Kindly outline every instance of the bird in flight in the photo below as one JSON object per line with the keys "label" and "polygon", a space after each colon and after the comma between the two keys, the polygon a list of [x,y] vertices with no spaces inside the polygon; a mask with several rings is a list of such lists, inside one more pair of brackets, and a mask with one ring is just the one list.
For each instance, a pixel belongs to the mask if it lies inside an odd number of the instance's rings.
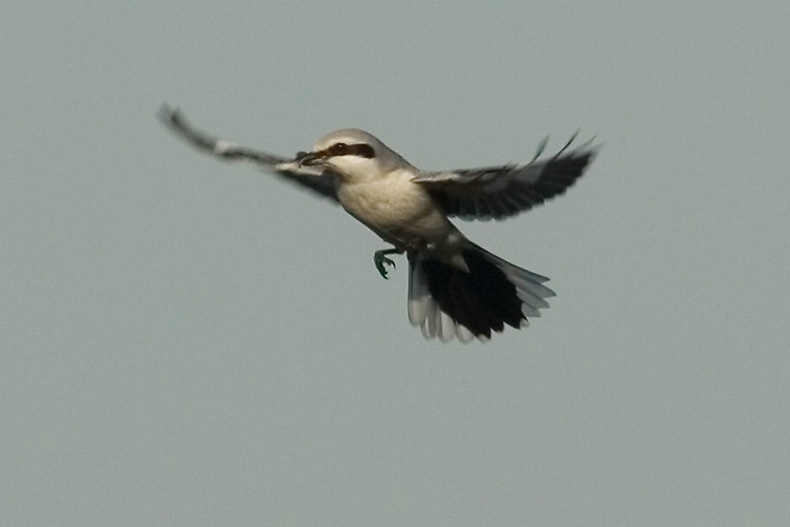
{"label": "bird in flight", "polygon": [[389,255],[406,253],[409,264],[408,295],[408,314],[411,324],[419,326],[427,340],[436,337],[445,342],[457,337],[462,342],[491,339],[492,331],[501,332],[506,325],[516,328],[527,327],[529,317],[537,317],[555,293],[544,284],[548,278],[516,266],[488,252],[465,237],[448,218],[457,217],[466,220],[502,219],[515,215],[562,193],[580,177],[597,152],[589,143],[570,149],[574,136],[555,156],[539,159],[547,143],[544,139],[531,162],[486,168],[439,171],[426,171],[415,167],[373,135],[358,129],[339,130],[320,138],[311,152],[300,152],[293,158],[280,157],[215,138],[193,127],[178,110],[164,105],[158,115],[170,129],[197,148],[227,160],[248,162],[260,169],[282,176],[340,204],[346,211],[393,247],[374,252],[374,263],[379,273],[387,279],[387,265],[395,266]]}

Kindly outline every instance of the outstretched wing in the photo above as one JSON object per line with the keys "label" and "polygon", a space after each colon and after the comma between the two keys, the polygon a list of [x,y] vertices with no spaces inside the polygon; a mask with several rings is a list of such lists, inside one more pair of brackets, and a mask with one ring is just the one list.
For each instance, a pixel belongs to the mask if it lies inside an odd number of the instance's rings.
{"label": "outstretched wing", "polygon": [[197,148],[229,161],[238,161],[250,163],[262,170],[273,173],[300,184],[314,191],[323,196],[331,198],[337,201],[335,178],[334,174],[316,166],[300,166],[299,157],[288,159],[266,153],[216,138],[194,127],[187,121],[179,110],[163,105],[158,114],[160,118],[171,130]]}
{"label": "outstretched wing", "polygon": [[497,167],[436,172],[424,172],[412,180],[425,186],[447,215],[467,220],[503,219],[515,215],[562,193],[580,177],[597,152],[588,142],[572,150],[568,149],[574,139],[575,134],[562,149],[550,159],[537,160],[545,147],[546,141],[542,143],[532,161],[522,165],[508,165]]}

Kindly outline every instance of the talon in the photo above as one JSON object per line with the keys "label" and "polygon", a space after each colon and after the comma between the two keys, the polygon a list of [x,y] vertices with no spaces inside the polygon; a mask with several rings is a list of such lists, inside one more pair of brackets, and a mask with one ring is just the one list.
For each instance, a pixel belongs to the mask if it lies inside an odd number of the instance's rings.
{"label": "talon", "polygon": [[396,267],[395,262],[383,255],[381,255],[375,259],[375,264],[379,272],[383,278],[388,279],[387,270],[384,264],[390,265],[394,268]]}
{"label": "talon", "polygon": [[386,251],[377,251],[374,255],[374,262],[377,269],[383,278],[388,279],[388,273],[385,264],[392,266],[394,268],[396,267],[395,262],[386,256],[386,254],[390,254],[390,251],[384,250]]}

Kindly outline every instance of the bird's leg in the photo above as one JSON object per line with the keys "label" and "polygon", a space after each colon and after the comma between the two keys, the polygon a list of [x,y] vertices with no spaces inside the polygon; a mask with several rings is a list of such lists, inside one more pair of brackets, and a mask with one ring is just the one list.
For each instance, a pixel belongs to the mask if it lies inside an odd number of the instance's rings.
{"label": "bird's leg", "polygon": [[405,250],[396,248],[391,248],[389,249],[379,250],[374,253],[374,262],[377,269],[383,278],[387,279],[387,271],[384,264],[390,265],[395,269],[395,262],[386,256],[389,254],[402,254]]}

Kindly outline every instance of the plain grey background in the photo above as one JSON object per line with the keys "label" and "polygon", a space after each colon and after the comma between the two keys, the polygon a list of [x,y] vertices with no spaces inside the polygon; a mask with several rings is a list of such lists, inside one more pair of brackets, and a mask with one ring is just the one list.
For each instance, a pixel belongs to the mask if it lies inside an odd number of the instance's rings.
{"label": "plain grey background", "polygon": [[[788,145],[790,141],[790,5],[784,0],[748,2],[388,2],[34,2],[10,0],[0,20],[0,178],[0,524],[10,526],[169,526],[790,525],[790,277]],[[507,331],[486,345],[426,342],[406,319],[406,264],[402,257],[388,282],[373,268],[372,253],[385,245],[337,207],[272,177],[199,154],[169,134],[154,117],[163,101],[178,105],[197,126],[229,139],[286,156],[310,148],[318,136],[350,125],[370,130],[418,166],[433,169],[471,167],[527,160],[547,132],[556,150],[575,130],[604,144],[588,174],[564,196],[510,221],[459,225],[471,238],[504,258],[549,277],[559,295],[527,331]]]}

